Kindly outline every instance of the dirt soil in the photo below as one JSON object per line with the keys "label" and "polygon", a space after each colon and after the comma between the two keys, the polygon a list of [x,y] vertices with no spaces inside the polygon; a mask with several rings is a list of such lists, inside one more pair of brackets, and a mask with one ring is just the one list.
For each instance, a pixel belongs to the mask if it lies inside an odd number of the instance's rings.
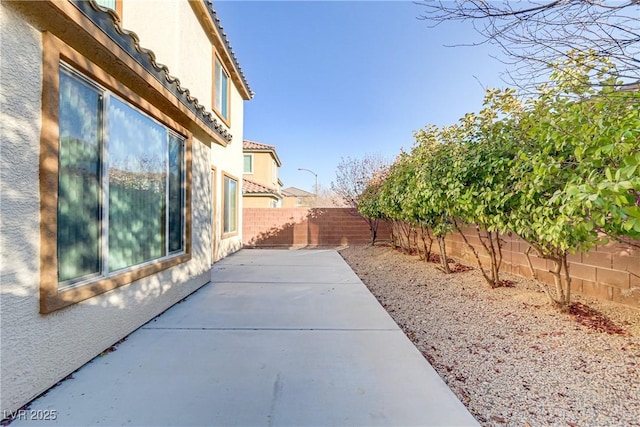
{"label": "dirt soil", "polygon": [[512,286],[491,289],[477,269],[457,268],[455,273],[446,275],[434,265],[386,246],[357,246],[344,249],[340,253],[452,390],[482,425],[513,425],[526,426],[551,425],[574,426],[601,425],[640,426],[640,310],[575,295],[571,313],[563,314],[553,308],[537,282],[504,273],[504,277]]}

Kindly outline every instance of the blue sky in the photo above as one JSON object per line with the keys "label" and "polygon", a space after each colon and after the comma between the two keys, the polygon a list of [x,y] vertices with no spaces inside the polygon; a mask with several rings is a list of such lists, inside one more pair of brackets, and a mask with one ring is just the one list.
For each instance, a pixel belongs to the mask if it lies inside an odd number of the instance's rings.
{"label": "blue sky", "polygon": [[379,154],[391,160],[404,148],[410,148],[413,142],[412,133],[428,124],[444,125],[454,123],[467,112],[477,111],[481,108],[484,91],[482,87],[505,87],[500,77],[506,65],[491,57],[500,54],[496,47],[488,45],[469,47],[444,47],[481,40],[469,23],[454,23],[430,29],[426,22],[417,19],[421,12],[420,6],[408,1],[324,1],[214,1],[214,5],[250,85],[257,95],[245,104],[244,138],[276,146],[283,164],[279,174],[286,187],[293,186],[313,191],[314,175],[296,169],[306,168],[317,172],[320,186],[328,187],[335,178],[335,171],[341,157],[361,157],[366,153]]}

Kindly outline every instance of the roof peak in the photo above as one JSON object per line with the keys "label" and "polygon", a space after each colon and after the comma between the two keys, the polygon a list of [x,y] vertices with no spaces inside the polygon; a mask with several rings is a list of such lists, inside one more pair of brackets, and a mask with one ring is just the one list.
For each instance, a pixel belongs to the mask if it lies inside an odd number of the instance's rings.
{"label": "roof peak", "polygon": [[245,139],[244,141],[243,139],[243,147],[248,148],[258,148],[262,147],[265,149],[275,150],[275,146],[266,144],[259,142]]}
{"label": "roof peak", "polygon": [[281,193],[286,196],[299,197],[313,197],[316,195],[314,194],[306,191],[292,186],[281,190]]}
{"label": "roof peak", "polygon": [[269,145],[262,143],[245,139],[243,142],[243,150],[252,151],[258,151],[271,152],[279,168],[282,164],[276,151],[276,146]]}

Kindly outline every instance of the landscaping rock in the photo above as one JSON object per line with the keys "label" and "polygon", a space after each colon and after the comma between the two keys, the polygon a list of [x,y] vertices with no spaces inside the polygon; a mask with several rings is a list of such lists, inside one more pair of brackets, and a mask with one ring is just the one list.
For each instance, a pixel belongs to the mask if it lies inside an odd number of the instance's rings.
{"label": "landscaping rock", "polygon": [[640,425],[640,312],[632,308],[574,295],[575,307],[569,314],[560,313],[552,307],[536,282],[506,274],[502,276],[515,286],[490,289],[477,269],[446,275],[433,264],[424,262],[417,257],[403,254],[387,246],[359,246],[343,249],[341,254],[458,397],[482,425]]}

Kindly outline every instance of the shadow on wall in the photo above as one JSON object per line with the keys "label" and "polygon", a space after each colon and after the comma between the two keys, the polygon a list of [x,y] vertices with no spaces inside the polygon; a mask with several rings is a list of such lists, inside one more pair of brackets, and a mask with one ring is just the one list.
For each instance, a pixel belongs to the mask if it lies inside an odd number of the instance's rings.
{"label": "shadow on wall", "polygon": [[[251,248],[301,248],[332,247],[350,244],[367,244],[371,242],[370,231],[367,221],[351,208],[244,208],[243,213],[243,238],[244,247]],[[385,225],[381,223],[378,233],[378,240],[389,240],[389,231]]]}
{"label": "shadow on wall", "polygon": [[[25,88],[15,84],[14,79],[7,78],[7,86],[2,89],[2,139],[0,143],[3,153],[0,157],[0,177],[3,184],[0,199],[2,270],[0,274],[0,311],[3,317],[0,380],[0,387],[3,391],[0,411],[15,411],[122,338],[206,283],[210,277],[210,206],[205,203],[192,203],[193,244],[191,261],[105,293],[47,314],[40,314],[41,232],[40,130],[41,110],[38,101],[42,93],[35,83],[24,86],[35,88],[27,93],[32,96],[4,97],[8,93],[25,93]],[[194,143],[194,173],[192,177],[192,200],[210,200],[209,176],[208,149],[200,143]],[[43,230],[56,241],[57,231],[54,221],[43,224]],[[54,164],[43,164],[44,174],[54,174]],[[26,53],[6,55],[3,42],[2,56],[31,58]],[[122,208],[126,214],[135,207],[125,204]],[[82,240],[78,238],[79,246],[70,250],[81,251]],[[122,237],[132,241],[131,233]],[[18,70],[26,69],[27,65],[21,65]]]}

